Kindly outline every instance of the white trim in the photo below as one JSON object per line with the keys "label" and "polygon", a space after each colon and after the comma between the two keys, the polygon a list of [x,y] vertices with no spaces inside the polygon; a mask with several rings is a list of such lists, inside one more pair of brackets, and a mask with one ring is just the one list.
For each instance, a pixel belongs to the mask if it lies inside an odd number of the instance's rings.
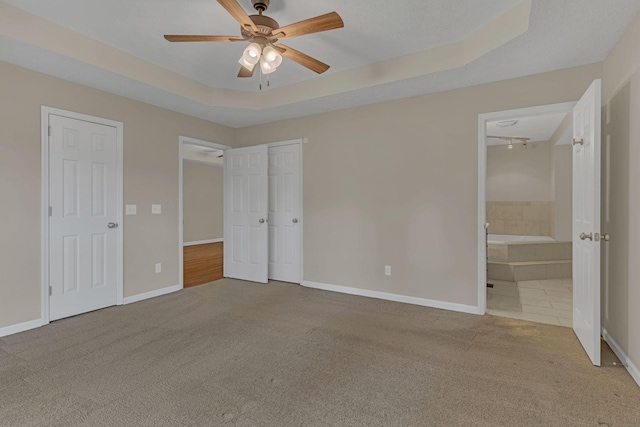
{"label": "white trim", "polygon": [[224,238],[220,238],[216,239],[212,239],[197,241],[185,242],[183,243],[183,247],[199,245],[215,243],[224,242]]}
{"label": "white trim", "polygon": [[179,291],[184,288],[179,284],[155,290],[131,296],[124,298],[123,304],[129,304],[160,296]]}
{"label": "white trim", "polygon": [[504,120],[568,112],[572,112],[577,102],[560,103],[480,114],[478,116],[478,232],[477,236],[478,240],[478,266],[477,270],[478,284],[477,309],[480,314],[486,314],[486,232],[485,228],[486,220],[486,184],[487,162],[486,128],[487,122],[499,120]]}
{"label": "white trim", "polygon": [[45,323],[40,319],[36,319],[29,321],[4,327],[0,328],[0,337],[2,337],[33,329],[43,326]]}
{"label": "white trim", "polygon": [[308,281],[303,281],[302,286],[317,289],[353,295],[380,299],[428,307],[441,309],[472,314],[484,314],[479,311],[477,306],[473,306],[460,304],[421,298],[389,293],[368,290],[364,289],[340,286]]}
{"label": "white trim", "polygon": [[49,217],[48,208],[50,204],[49,199],[49,137],[48,133],[49,125],[49,118],[51,114],[112,127],[116,128],[117,160],[117,211],[116,220],[120,225],[117,230],[117,261],[116,284],[117,292],[116,305],[122,305],[124,298],[124,273],[123,254],[124,232],[124,214],[123,210],[124,178],[123,166],[124,158],[124,142],[123,123],[116,121],[64,110],[42,105],[41,110],[41,316],[42,324],[49,324],[49,295],[48,291],[49,277]]}
{"label": "white trim", "polygon": [[[178,146],[179,178],[179,190],[178,199],[179,209],[178,216],[179,238],[178,246],[179,272],[179,289],[183,289],[184,285],[184,261],[183,246],[189,246],[184,244],[183,215],[183,163],[184,163],[182,147],[184,143],[194,144],[216,149],[223,150],[229,149],[232,147],[225,145],[211,142],[185,136],[179,136]],[[215,165],[208,163],[213,166],[219,166]]]}
{"label": "white trim", "polygon": [[604,339],[611,348],[616,355],[620,360],[636,383],[640,386],[640,370],[634,364],[606,329],[607,328],[602,327],[602,335]]}

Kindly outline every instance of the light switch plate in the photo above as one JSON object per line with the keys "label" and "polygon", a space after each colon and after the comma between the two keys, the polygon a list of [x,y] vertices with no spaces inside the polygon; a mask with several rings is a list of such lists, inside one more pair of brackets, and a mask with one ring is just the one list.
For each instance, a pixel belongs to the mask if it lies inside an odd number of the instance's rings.
{"label": "light switch plate", "polygon": [[152,204],[152,214],[161,214],[161,205],[159,204]]}
{"label": "light switch plate", "polygon": [[137,206],[134,204],[130,205],[129,203],[127,206],[126,204],[125,214],[128,215],[136,215],[137,213]]}

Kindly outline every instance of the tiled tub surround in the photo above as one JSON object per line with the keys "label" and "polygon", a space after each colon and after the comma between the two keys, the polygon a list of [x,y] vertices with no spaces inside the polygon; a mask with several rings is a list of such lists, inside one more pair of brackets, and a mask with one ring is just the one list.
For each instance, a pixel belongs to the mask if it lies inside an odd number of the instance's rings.
{"label": "tiled tub surround", "polygon": [[523,281],[514,283],[494,281],[493,288],[487,288],[487,313],[493,315],[550,324],[563,326],[572,327],[573,308],[572,279],[551,279],[547,280]]}
{"label": "tiled tub surround", "polygon": [[494,234],[525,235],[526,236],[554,236],[554,202],[523,202],[489,201],[487,204],[487,221],[489,224],[489,233]]}
{"label": "tiled tub surround", "polygon": [[488,280],[498,280],[512,282],[553,279],[572,278],[572,242],[551,242],[509,242],[489,243],[487,250],[488,259],[487,276]]}

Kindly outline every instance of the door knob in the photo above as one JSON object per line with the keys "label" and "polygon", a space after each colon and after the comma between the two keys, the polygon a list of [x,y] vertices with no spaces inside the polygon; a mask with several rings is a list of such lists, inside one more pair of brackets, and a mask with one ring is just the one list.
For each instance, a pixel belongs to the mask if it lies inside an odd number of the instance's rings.
{"label": "door knob", "polygon": [[116,228],[118,227],[118,223],[112,222],[110,222],[106,225],[111,229]]}
{"label": "door knob", "polygon": [[297,218],[293,218],[292,221],[294,223],[298,223],[298,219]]}
{"label": "door knob", "polygon": [[581,240],[585,240],[588,239],[592,241],[593,240],[593,236],[592,233],[589,233],[588,235],[583,232],[584,233],[581,233],[579,237],[580,237]]}
{"label": "door knob", "polygon": [[602,233],[601,240],[609,242],[611,238],[609,234],[607,233],[603,234]]}
{"label": "door knob", "polygon": [[265,219],[264,218],[260,218],[259,221],[260,224],[265,223]]}

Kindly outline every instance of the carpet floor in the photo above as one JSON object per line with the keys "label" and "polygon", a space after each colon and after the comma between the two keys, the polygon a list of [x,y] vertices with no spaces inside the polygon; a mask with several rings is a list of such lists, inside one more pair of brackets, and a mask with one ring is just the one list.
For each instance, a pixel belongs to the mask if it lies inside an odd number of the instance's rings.
{"label": "carpet floor", "polygon": [[227,279],[125,306],[114,307],[54,322],[47,326],[0,339],[0,426],[9,426],[501,426],[640,426],[640,389],[603,342],[603,368],[593,367],[569,328],[490,316],[477,316],[304,288],[296,285],[274,282],[264,285]]}

